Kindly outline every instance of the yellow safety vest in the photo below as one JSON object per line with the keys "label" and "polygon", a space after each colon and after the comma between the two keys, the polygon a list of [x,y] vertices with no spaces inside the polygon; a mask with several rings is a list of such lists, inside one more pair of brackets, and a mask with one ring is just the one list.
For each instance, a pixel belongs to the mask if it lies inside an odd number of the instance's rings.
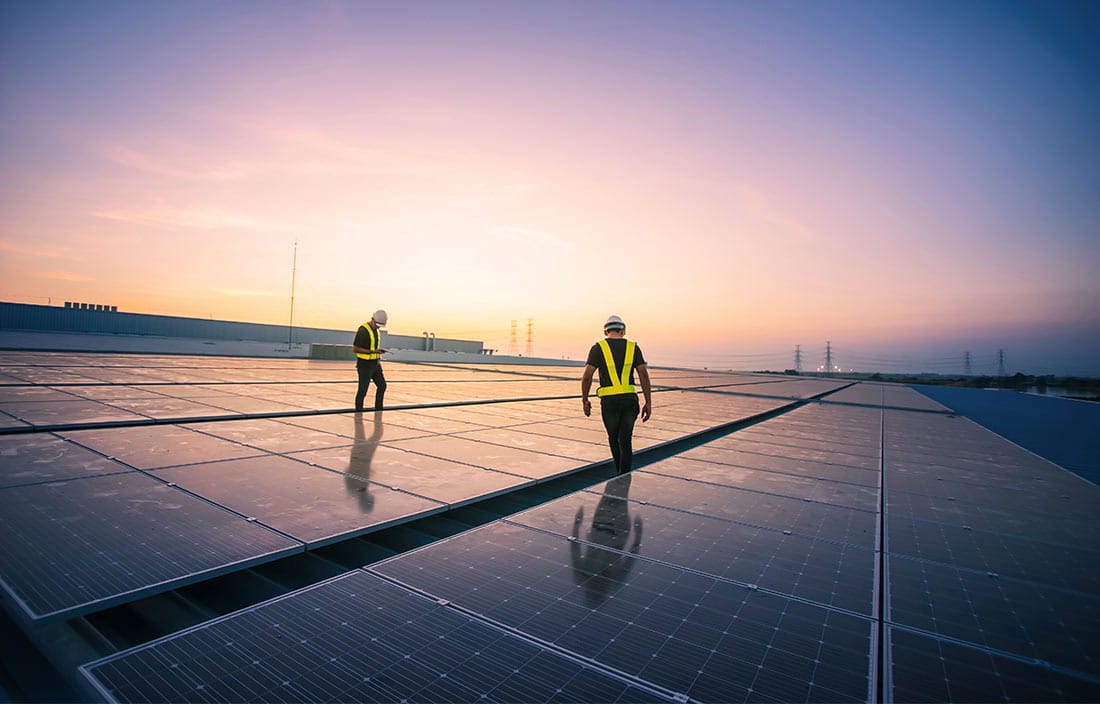
{"label": "yellow safety vest", "polygon": [[617,378],[615,366],[610,346],[605,338],[598,343],[602,350],[611,382],[610,386],[599,387],[596,393],[598,397],[636,392],[635,386],[629,384],[636,344],[632,341],[627,341],[624,362],[621,373]]}
{"label": "yellow safety vest", "polygon": [[370,360],[378,360],[381,354],[377,351],[379,347],[379,335],[368,322],[362,325],[367,330],[370,340],[369,349],[373,351],[369,353],[357,353],[356,355],[359,359]]}

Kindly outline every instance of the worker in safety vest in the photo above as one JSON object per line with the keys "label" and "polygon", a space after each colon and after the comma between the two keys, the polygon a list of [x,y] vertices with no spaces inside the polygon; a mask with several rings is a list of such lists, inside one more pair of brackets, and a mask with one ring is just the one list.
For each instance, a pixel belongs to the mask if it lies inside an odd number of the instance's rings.
{"label": "worker in safety vest", "polygon": [[598,369],[600,385],[596,394],[601,400],[601,415],[608,434],[609,443],[617,472],[621,475],[632,470],[632,437],[634,425],[639,413],[639,404],[634,382],[636,372],[646,401],[640,410],[643,423],[649,419],[651,412],[651,386],[644,355],[636,343],[625,338],[625,324],[619,316],[611,315],[604,324],[605,339],[592,346],[581,379],[582,405],[585,416],[591,415],[590,389],[594,374]]}
{"label": "worker in safety vest", "polygon": [[362,411],[364,399],[371,381],[376,384],[375,401],[375,409],[379,411],[383,409],[383,399],[387,385],[380,363],[380,355],[388,351],[380,348],[380,329],[388,323],[388,316],[385,310],[378,310],[373,314],[372,319],[358,328],[353,344],[357,360],[358,387],[355,399],[355,411]]}

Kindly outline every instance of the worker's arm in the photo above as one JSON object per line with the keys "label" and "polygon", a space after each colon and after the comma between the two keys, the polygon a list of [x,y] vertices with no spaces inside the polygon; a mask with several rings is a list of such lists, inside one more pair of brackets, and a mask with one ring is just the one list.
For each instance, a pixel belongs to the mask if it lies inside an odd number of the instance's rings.
{"label": "worker's arm", "polygon": [[591,403],[589,400],[589,396],[594,373],[596,371],[596,367],[590,364],[586,364],[582,376],[581,384],[582,400],[582,408],[586,416],[590,416],[591,412]]}
{"label": "worker's arm", "polygon": [[648,374],[647,365],[638,365],[636,370],[642,389],[645,401],[641,412],[641,416],[643,423],[650,418],[652,405],[651,394],[651,385],[650,378]]}

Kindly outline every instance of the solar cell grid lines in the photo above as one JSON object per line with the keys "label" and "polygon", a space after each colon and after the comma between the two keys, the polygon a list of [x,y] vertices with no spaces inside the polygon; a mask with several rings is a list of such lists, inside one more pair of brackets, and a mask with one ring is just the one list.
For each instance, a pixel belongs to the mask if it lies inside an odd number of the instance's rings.
{"label": "solar cell grid lines", "polygon": [[[786,528],[798,523],[776,512],[755,523],[728,520],[729,513],[740,513],[731,503],[748,504],[755,498],[743,491],[741,497],[714,503],[722,507],[708,511],[708,505],[698,505],[698,494],[687,489],[708,489],[695,483],[655,477],[638,470],[632,477],[618,478],[604,485],[601,492],[591,491],[571,495],[511,517],[510,521],[571,538],[622,551],[661,562],[820,603],[868,615],[871,611],[875,558],[873,549],[831,541],[814,540],[812,536],[797,534]],[[669,504],[693,508],[669,508]],[[675,482],[685,487],[667,486]]]}
{"label": "solar cell grid lines", "polygon": [[265,456],[208,463],[171,469],[156,470],[155,475],[162,479],[312,547],[316,547],[416,516],[439,512],[445,504],[424,497],[372,484],[357,476],[339,473],[281,456]]}
{"label": "solar cell grid lines", "polygon": [[[559,477],[579,471],[596,478],[609,454],[602,422],[580,414],[578,367],[391,363],[385,413],[347,414],[355,384],[348,362],[0,352],[0,431],[0,463],[0,568],[6,605],[27,625],[88,614],[89,628],[125,629],[130,608],[103,610],[190,584],[214,590],[213,576],[271,584],[273,576],[361,553],[370,558],[293,575],[294,588],[360,565],[358,570],[212,620],[92,662],[81,670],[97,696],[118,701],[447,701],[750,701],[1095,700],[1099,697],[1097,539],[1089,527],[1100,504],[1096,487],[905,387],[828,379],[655,369],[655,416],[635,434],[636,468],[632,475],[565,491]],[[201,590],[157,597],[132,612],[150,614],[197,597]],[[525,510],[508,494],[525,489],[544,503]],[[98,417],[131,418],[107,427],[82,427]],[[503,513],[492,521],[486,498],[499,497]],[[271,419],[247,415],[289,411],[295,414]]]}
{"label": "solar cell grid lines", "polygon": [[362,701],[367,702],[428,701],[546,702],[553,701],[666,701],[663,697],[494,628],[362,572],[354,572],[295,595],[186,632],[163,643],[90,664],[85,669],[104,694],[116,701]]}
{"label": "solar cell grid lines", "polygon": [[[374,566],[372,570],[549,643],[686,696],[706,700],[745,700],[773,697],[802,701],[866,700],[871,621],[798,602],[655,561],[639,559],[598,545],[581,546],[563,537],[521,527],[496,524]],[[775,646],[781,630],[785,647]]]}
{"label": "solar cell grid lines", "polygon": [[138,472],[116,474],[2,489],[5,509],[0,515],[0,575],[8,595],[21,606],[26,618],[55,620],[102,608],[202,576],[302,550],[301,543],[250,522]]}

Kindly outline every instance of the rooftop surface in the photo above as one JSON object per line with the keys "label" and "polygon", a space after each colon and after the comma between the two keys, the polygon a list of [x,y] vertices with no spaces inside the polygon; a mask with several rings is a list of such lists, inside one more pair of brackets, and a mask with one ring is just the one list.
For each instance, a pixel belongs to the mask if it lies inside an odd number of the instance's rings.
{"label": "rooftop surface", "polygon": [[0,351],[0,577],[8,615],[4,683],[9,698],[129,701],[1094,701],[1100,698],[1100,539],[1094,531],[1100,488],[908,386],[655,368],[655,416],[635,429],[636,471],[612,479],[602,423],[579,413],[576,367],[386,363],[386,411],[349,413],[355,386],[352,364],[326,361]]}

